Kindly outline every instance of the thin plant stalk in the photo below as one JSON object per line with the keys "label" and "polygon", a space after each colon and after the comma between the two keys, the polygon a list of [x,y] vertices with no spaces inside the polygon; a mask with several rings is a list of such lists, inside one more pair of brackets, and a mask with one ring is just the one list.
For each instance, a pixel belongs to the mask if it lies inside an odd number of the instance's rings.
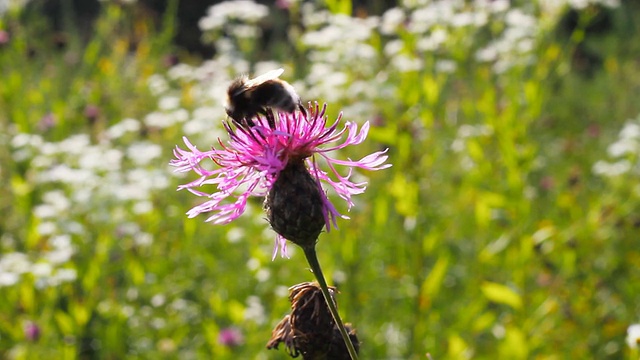
{"label": "thin plant stalk", "polygon": [[357,360],[358,356],[351,340],[338,312],[337,307],[332,298],[320,266],[315,249],[315,245],[311,246],[307,246],[303,247],[306,258],[319,284],[324,297],[335,322],[337,325],[347,349],[352,360]]}

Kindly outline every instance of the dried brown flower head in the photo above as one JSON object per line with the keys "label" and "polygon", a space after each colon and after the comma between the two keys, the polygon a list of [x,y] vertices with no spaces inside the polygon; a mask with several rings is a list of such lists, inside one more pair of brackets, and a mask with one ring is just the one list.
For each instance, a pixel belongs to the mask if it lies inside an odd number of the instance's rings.
{"label": "dried brown flower head", "polygon": [[[304,360],[319,360],[326,359],[339,360],[343,359],[349,360],[350,357],[339,331],[334,321],[317,283],[307,282],[290,287],[291,314],[285,316],[273,330],[271,339],[267,344],[268,349],[277,349],[280,343],[284,343],[290,356],[295,358],[302,354]],[[347,323],[347,332],[357,351],[359,343],[354,329]],[[336,291],[334,287],[329,288],[333,298]]]}

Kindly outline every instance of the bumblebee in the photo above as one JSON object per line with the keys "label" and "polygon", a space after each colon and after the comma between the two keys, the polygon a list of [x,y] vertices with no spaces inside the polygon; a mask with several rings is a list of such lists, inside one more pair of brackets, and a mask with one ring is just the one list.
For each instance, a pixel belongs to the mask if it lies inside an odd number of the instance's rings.
{"label": "bumblebee", "polygon": [[291,85],[278,77],[284,72],[284,69],[278,69],[267,72],[253,79],[243,76],[233,81],[227,90],[228,98],[226,109],[226,113],[237,125],[251,127],[255,125],[252,119],[260,114],[267,115],[267,108],[292,113],[297,109],[304,110],[299,96]]}

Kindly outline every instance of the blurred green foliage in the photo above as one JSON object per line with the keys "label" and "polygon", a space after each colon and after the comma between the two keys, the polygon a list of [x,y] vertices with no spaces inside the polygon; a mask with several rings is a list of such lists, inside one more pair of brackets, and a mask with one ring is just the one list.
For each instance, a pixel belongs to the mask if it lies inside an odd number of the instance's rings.
{"label": "blurred green foliage", "polygon": [[[567,8],[553,14],[537,3],[522,6],[536,21],[528,51],[500,53],[491,60],[479,60],[478,52],[503,35],[509,26],[508,9],[495,10],[486,24],[449,26],[438,23],[424,33],[409,29],[420,22],[405,18],[387,32],[370,25],[349,1],[327,1],[316,8],[294,3],[286,10],[271,9],[270,17],[245,22],[279,33],[278,24],[287,24],[282,33],[263,50],[257,37],[234,37],[233,21],[208,32],[205,38],[219,51],[209,68],[186,54],[181,65],[169,67],[176,1],[159,21],[133,5],[104,2],[88,40],[72,29],[54,34],[43,17],[13,9],[0,17],[0,26],[11,38],[0,45],[0,237],[0,357],[11,359],[157,359],[286,359],[285,353],[265,350],[271,329],[288,310],[287,287],[312,279],[301,253],[291,249],[291,258],[270,259],[272,238],[257,200],[249,214],[229,226],[214,226],[182,215],[199,200],[174,188],[191,179],[171,177],[167,163],[189,124],[211,124],[211,130],[190,130],[201,149],[218,143],[223,99],[213,97],[206,89],[225,88],[229,78],[261,61],[275,60],[289,68],[285,76],[310,100],[329,101],[330,117],[342,109],[346,120],[373,122],[367,145],[341,155],[354,158],[388,146],[393,168],[368,174],[369,188],[337,231],[321,235],[318,250],[321,263],[341,293],[338,300],[343,317],[358,329],[364,359],[452,359],[634,359],[639,355],[625,344],[627,326],[640,321],[640,192],[637,186],[639,149],[623,152],[631,170],[609,175],[594,171],[594,164],[612,159],[610,147],[623,127],[640,113],[640,73],[637,17],[640,10],[630,2],[613,9],[591,4],[577,11],[574,27],[561,23]],[[240,345],[224,345],[218,337],[222,328],[238,328],[244,335]],[[323,45],[312,34],[335,26],[341,41]],[[125,119],[141,119],[124,135],[114,135]],[[592,24],[604,14],[612,20],[604,30],[594,31]],[[63,165],[75,171],[69,180],[54,177]],[[141,162],[141,145],[161,151]],[[191,122],[210,107],[220,116]],[[433,45],[438,28],[447,32],[446,42]],[[417,16],[420,6],[408,5],[401,11]],[[83,166],[92,170],[86,183],[81,181]],[[585,53],[598,59],[584,69]],[[41,215],[49,201],[55,216]],[[162,115],[173,120],[161,125]]]}

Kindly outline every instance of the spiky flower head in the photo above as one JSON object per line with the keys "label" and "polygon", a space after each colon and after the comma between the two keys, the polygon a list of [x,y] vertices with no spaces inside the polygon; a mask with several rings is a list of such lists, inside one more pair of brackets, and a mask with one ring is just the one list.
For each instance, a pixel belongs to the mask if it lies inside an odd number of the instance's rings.
{"label": "spiky flower head", "polygon": [[[358,124],[347,121],[342,129],[338,128],[342,117],[341,113],[333,124],[327,125],[326,104],[321,108],[316,104],[309,104],[308,110],[291,113],[267,111],[266,115],[255,117],[253,126],[235,126],[229,122],[223,123],[230,138],[225,142],[219,140],[220,149],[201,151],[185,137],[186,151],[178,147],[174,150],[175,158],[170,163],[179,172],[195,172],[200,178],[178,187],[208,200],[186,212],[190,218],[203,213],[213,213],[205,220],[218,224],[226,224],[239,217],[246,210],[248,196],[267,197],[265,205],[270,223],[278,234],[273,256],[280,247],[282,255],[286,255],[286,239],[307,246],[315,242],[323,227],[330,231],[331,226],[337,227],[336,217],[343,217],[329,200],[320,183],[328,184],[347,204],[349,209],[353,206],[351,196],[365,192],[366,182],[352,182],[351,177],[353,168],[376,170],[388,168],[386,150],[376,152],[356,161],[334,159],[328,154],[345,147],[363,143],[370,127],[367,121],[358,132]],[[204,159],[210,159],[218,166],[214,169],[205,168],[201,163]],[[348,170],[344,176],[338,171],[337,166],[345,166]],[[216,187],[216,191],[210,193],[202,189],[212,185]],[[325,163],[329,171],[320,170],[319,162]]]}

